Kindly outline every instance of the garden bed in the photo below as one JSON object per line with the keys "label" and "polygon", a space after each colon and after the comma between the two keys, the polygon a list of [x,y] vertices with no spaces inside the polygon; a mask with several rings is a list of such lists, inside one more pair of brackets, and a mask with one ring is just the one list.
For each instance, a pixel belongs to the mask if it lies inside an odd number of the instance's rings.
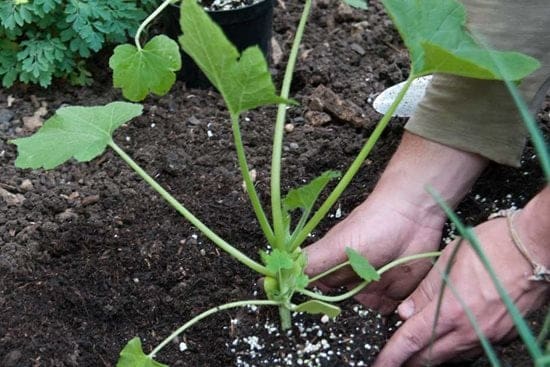
{"label": "garden bed", "polygon": [[[0,92],[0,241],[0,366],[114,366],[120,350],[130,338],[140,335],[147,351],[190,317],[221,303],[255,296],[255,275],[220,251],[180,217],[110,151],[88,164],[66,164],[54,171],[16,170],[14,164],[16,149],[7,139],[28,135],[44,110],[46,117],[62,105],[98,105],[121,99],[120,93],[112,88],[105,54],[93,68],[97,79],[90,88],[76,88],[60,83],[48,90],[20,86]],[[352,161],[379,116],[370,106],[373,97],[385,88],[406,79],[408,61],[398,36],[375,1],[367,12],[352,11],[335,0],[318,0],[303,44],[291,96],[303,104],[290,110],[283,163],[283,189],[297,186],[329,169],[343,170]],[[216,232],[252,256],[266,246],[243,189],[233,145],[229,117],[217,92],[202,90],[188,90],[179,82],[166,97],[146,99],[144,115],[118,130],[115,139],[140,165]],[[173,366],[233,366],[252,352],[240,345],[260,333],[269,338],[266,318],[276,325],[276,309],[243,310],[219,313],[193,327],[178,343],[162,352],[158,359]],[[477,224],[497,209],[523,205],[544,183],[531,147],[526,149],[521,170],[491,165],[459,209],[460,216],[469,224]],[[321,362],[322,366],[368,365],[396,326],[396,318],[385,319],[373,312],[362,312],[350,301],[332,333],[310,334],[309,340],[316,343],[324,338],[334,347],[347,335],[354,341],[353,360],[335,357]],[[250,164],[257,172],[256,185],[263,201],[268,203],[270,151],[275,108],[264,108],[247,114],[241,126]],[[392,122],[358,176],[336,205],[344,216],[367,196],[403,134],[403,119]],[[275,10],[274,35],[283,53],[288,52],[300,9],[290,2],[280,2]],[[313,96],[335,96],[345,102],[346,113],[320,107]],[[512,366],[527,365],[520,345],[501,350]],[[314,235],[312,241],[341,219],[335,217],[336,208]],[[281,78],[284,64],[275,45],[273,71],[277,80]],[[539,120],[548,134],[550,104],[548,100]],[[296,326],[291,336],[281,336],[281,344],[297,343],[301,331]],[[273,356],[267,341],[252,351]],[[484,366],[483,359],[473,363]]]}

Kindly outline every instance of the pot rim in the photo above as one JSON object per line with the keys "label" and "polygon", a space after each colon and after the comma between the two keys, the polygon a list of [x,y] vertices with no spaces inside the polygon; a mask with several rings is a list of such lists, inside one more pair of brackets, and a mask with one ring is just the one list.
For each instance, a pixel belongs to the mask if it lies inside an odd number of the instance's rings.
{"label": "pot rim", "polygon": [[[225,10],[211,10],[205,9],[206,12],[210,14],[218,14],[222,13],[229,14],[247,9],[258,6],[268,1],[274,1],[272,0],[259,0],[258,2],[238,8]],[[169,5],[177,8],[181,8],[179,4],[176,4],[173,3]]]}

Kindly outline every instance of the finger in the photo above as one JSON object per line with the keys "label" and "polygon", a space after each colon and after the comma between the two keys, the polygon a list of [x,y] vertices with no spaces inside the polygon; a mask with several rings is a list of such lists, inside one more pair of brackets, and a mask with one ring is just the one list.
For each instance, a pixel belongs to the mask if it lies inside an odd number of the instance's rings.
{"label": "finger", "polygon": [[[419,312],[405,322],[395,333],[380,353],[373,367],[386,367],[401,366],[411,357],[428,346],[431,340],[436,304],[432,302]],[[452,324],[448,323],[437,323],[434,332],[435,339],[440,338],[452,330]]]}
{"label": "finger", "polygon": [[463,331],[453,330],[453,331],[438,339],[432,344],[427,346],[409,359],[406,366],[414,366],[437,365],[450,360],[461,361],[479,355],[482,351],[476,338],[471,338],[469,335],[465,337]]}
{"label": "finger", "polygon": [[446,252],[439,258],[427,275],[409,297],[400,304],[398,308],[398,312],[401,318],[408,319],[421,310],[429,303],[437,299],[442,288],[442,275],[446,268],[450,253]]}
{"label": "finger", "polygon": [[317,275],[333,267],[346,261],[347,257],[345,253],[345,246],[341,245],[342,241],[331,243],[329,238],[325,237],[304,249],[307,259],[306,274],[311,275]]}
{"label": "finger", "polygon": [[402,300],[410,294],[412,290],[416,288],[424,275],[428,272],[431,267],[431,263],[428,259],[412,263],[403,265],[393,269],[383,274],[380,280],[372,283],[362,292],[355,297],[359,302],[368,307],[378,310],[381,314],[386,315],[392,313]]}
{"label": "finger", "polygon": [[385,316],[391,314],[395,310],[399,303],[399,302],[383,295],[378,295],[367,293],[361,293],[357,295],[356,294],[355,299],[366,307],[377,310],[381,314]]}

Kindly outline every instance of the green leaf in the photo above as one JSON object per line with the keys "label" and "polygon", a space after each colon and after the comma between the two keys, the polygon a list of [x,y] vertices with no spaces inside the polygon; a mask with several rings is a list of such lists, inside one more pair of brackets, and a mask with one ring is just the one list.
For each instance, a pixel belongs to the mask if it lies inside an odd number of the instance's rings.
{"label": "green leaf", "polygon": [[155,361],[149,357],[143,352],[141,342],[139,337],[134,337],[136,338],[131,339],[120,353],[120,357],[115,367],[169,367],[169,366]]}
{"label": "green leaf", "polygon": [[368,9],[368,4],[367,0],[344,0],[347,4],[355,8],[366,10]]}
{"label": "green leaf", "polygon": [[103,153],[108,143],[112,140],[111,136],[115,129],[142,113],[142,105],[123,102],[114,102],[104,106],[84,107],[78,106],[61,108],[50,118],[44,124],[35,134],[29,137],[17,139],[12,142],[18,146],[18,157],[15,163],[18,168],[40,168],[51,169],[65,162],[73,157],[82,162],[89,161]]}
{"label": "green leaf", "polygon": [[128,44],[121,45],[116,47],[113,55],[109,61],[109,65],[113,71],[113,83],[115,87],[122,88],[123,96],[132,101],[141,101],[151,92],[157,95],[164,95],[170,90],[176,79],[175,71],[178,71],[181,67],[181,59],[177,42],[163,35],[157,35],[144,45],[143,50],[138,50],[135,46]]}
{"label": "green leaf", "polygon": [[309,277],[305,274],[300,274],[296,276],[296,278],[295,285],[297,289],[304,289],[308,286],[309,282]]}
{"label": "green leaf", "polygon": [[266,266],[271,272],[276,273],[283,269],[292,269],[294,265],[294,262],[291,254],[282,251],[278,249],[275,249],[269,254],[264,251],[260,251],[261,258]]}
{"label": "green leaf", "polygon": [[376,269],[368,262],[369,261],[356,251],[350,248],[346,248],[346,253],[350,262],[351,266],[357,275],[366,281],[377,281],[381,278]]}
{"label": "green leaf", "polygon": [[237,115],[243,112],[263,105],[285,103],[289,104],[293,102],[277,96],[264,56],[257,46],[246,49],[240,56],[238,51],[225,36],[219,26],[212,21],[196,0],[184,0],[181,6],[181,17],[180,22],[183,34],[179,39],[181,45],[185,52],[189,54],[212,83],[222,94],[231,114]]}
{"label": "green leaf", "polygon": [[332,318],[336,317],[341,313],[341,309],[337,306],[330,304],[317,300],[310,300],[304,303],[297,305],[294,311],[299,312],[305,312],[311,314],[324,314]]}
{"label": "green leaf", "polygon": [[291,211],[299,208],[305,211],[311,210],[318,197],[330,180],[341,177],[340,172],[334,171],[327,171],[304,186],[289,191],[287,195],[283,199],[283,206],[286,211]]}
{"label": "green leaf", "polygon": [[515,52],[505,52],[490,50],[478,44],[474,38],[465,28],[466,14],[464,7],[456,0],[382,0],[390,16],[393,20],[411,54],[412,73],[415,77],[435,73],[446,73],[481,79],[500,80],[504,79],[516,81],[520,80],[537,69],[540,65],[538,61],[531,57]]}

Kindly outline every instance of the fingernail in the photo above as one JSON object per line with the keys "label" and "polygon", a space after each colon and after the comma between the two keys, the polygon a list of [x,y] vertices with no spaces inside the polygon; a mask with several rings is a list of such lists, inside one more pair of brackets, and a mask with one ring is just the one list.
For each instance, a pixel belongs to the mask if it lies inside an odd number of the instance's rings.
{"label": "fingernail", "polygon": [[405,319],[409,319],[414,313],[414,302],[411,300],[406,300],[400,304],[398,308],[398,312],[401,318]]}

